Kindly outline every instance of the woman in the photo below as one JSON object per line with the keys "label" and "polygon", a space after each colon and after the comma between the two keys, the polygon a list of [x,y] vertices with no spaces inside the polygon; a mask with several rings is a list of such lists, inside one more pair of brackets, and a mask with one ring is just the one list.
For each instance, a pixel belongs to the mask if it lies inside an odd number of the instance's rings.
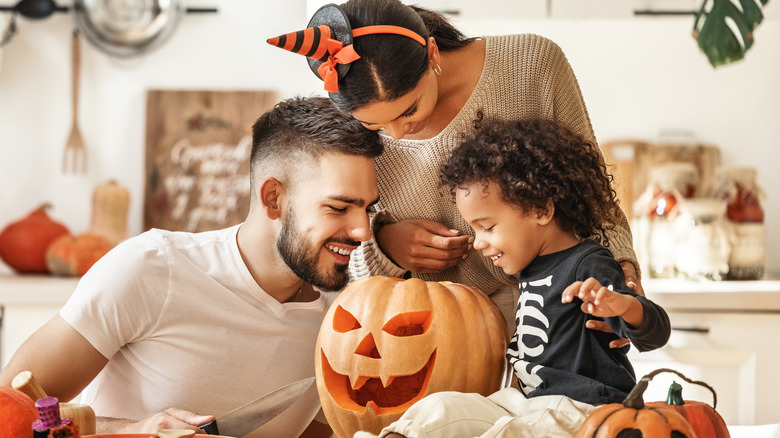
{"label": "woman", "polygon": [[[308,59],[311,69],[325,81],[331,99],[340,110],[350,113],[368,128],[382,131],[386,150],[377,160],[380,201],[373,223],[374,240],[364,243],[353,257],[353,275],[415,276],[428,281],[451,281],[473,285],[490,294],[514,327],[512,284],[516,282],[476,251],[469,251],[473,239],[468,226],[459,215],[450,196],[439,189],[437,185],[439,167],[463,136],[472,133],[482,118],[501,119],[544,118],[556,120],[596,145],[595,137],[576,78],[563,52],[550,40],[532,34],[467,38],[438,13],[406,5],[396,0],[351,0],[339,6],[327,5],[314,14],[307,30],[330,28],[332,40],[338,40],[348,50],[340,51],[331,44],[328,53],[319,52]],[[618,225],[609,232],[610,249],[625,271],[627,284],[642,293],[628,222],[623,216]],[[291,50],[312,56],[314,50]],[[283,47],[278,38],[268,42]],[[287,50],[295,45],[287,38]]]}

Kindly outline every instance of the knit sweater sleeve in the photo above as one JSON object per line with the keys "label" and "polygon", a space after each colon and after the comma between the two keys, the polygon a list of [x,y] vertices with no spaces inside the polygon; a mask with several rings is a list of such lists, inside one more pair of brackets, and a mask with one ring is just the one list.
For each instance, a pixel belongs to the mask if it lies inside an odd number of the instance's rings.
{"label": "knit sweater sleeve", "polygon": [[357,279],[374,275],[382,275],[392,277],[403,277],[406,271],[397,265],[388,257],[382,252],[376,240],[376,232],[383,226],[392,223],[397,222],[391,213],[386,210],[380,210],[371,217],[371,221],[372,239],[361,244],[352,254],[350,259],[349,272],[351,280]]}

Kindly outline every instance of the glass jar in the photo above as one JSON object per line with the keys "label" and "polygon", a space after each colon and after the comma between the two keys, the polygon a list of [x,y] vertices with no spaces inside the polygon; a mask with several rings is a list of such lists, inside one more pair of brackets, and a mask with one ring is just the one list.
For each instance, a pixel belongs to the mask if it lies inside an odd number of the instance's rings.
{"label": "glass jar", "polygon": [[724,280],[728,273],[732,239],[731,230],[726,221],[726,204],[716,199],[698,198],[683,201],[678,215],[674,221],[674,233],[676,241],[675,267],[679,277],[696,280]]}
{"label": "glass jar", "polygon": [[644,271],[656,278],[671,278],[675,276],[675,240],[673,232],[673,222],[678,213],[680,200],[691,198],[695,195],[698,178],[698,172],[692,163],[674,162],[652,167],[649,173],[649,182],[647,188],[634,204],[634,237],[637,254]]}
{"label": "glass jar", "polygon": [[728,279],[735,280],[756,280],[763,278],[765,266],[765,237],[764,212],[760,202],[763,197],[763,193],[756,181],[757,173],[755,169],[750,167],[722,169],[718,173],[715,197],[726,203],[726,216],[733,229],[734,237],[729,265]]}

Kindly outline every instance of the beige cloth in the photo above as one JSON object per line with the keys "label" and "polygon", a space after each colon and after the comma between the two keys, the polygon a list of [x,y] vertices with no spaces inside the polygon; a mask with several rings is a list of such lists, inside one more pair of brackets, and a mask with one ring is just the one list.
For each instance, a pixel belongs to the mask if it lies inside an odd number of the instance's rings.
{"label": "beige cloth", "polygon": [[505,388],[487,397],[472,393],[442,392],[429,395],[415,404],[398,420],[380,432],[379,437],[383,437],[394,431],[409,438],[521,438],[525,437],[542,438],[571,438],[596,407],[576,401],[564,396],[541,396],[528,399],[519,391],[513,388]]}

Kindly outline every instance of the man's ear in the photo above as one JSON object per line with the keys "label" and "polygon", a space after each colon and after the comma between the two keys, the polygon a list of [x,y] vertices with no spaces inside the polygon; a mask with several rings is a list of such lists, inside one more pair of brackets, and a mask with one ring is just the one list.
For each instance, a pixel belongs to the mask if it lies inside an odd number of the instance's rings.
{"label": "man's ear", "polygon": [[540,225],[546,225],[551,222],[554,216],[555,208],[554,203],[550,200],[548,200],[545,211],[537,213],[537,223]]}
{"label": "man's ear", "polygon": [[283,211],[282,204],[285,191],[284,185],[278,179],[269,177],[265,180],[262,183],[259,190],[259,196],[260,204],[266,215],[269,219],[274,220],[278,219]]}

